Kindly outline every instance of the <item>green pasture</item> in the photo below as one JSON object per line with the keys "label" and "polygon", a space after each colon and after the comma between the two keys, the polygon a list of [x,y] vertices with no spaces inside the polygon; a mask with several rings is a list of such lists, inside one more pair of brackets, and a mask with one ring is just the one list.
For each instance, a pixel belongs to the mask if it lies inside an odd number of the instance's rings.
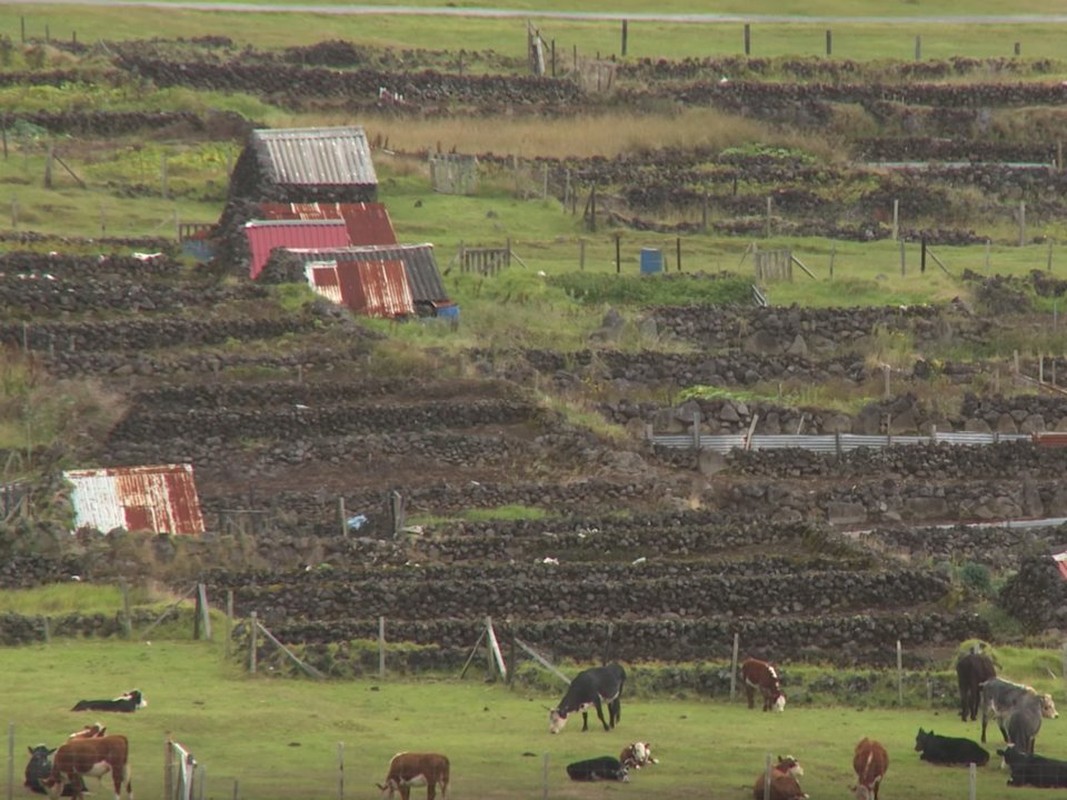
{"label": "green pasture", "polygon": [[[826,56],[825,30],[832,30],[832,58],[858,60],[916,58],[916,37],[921,37],[920,58],[1012,57],[1016,42],[1024,59],[1061,59],[1064,22],[1026,20],[1024,15],[1062,15],[1062,5],[1046,0],[1012,4],[1010,11],[990,0],[969,4],[965,16],[954,2],[877,4],[827,0],[810,4],[762,2],[707,5],[693,2],[605,2],[582,4],[581,11],[612,13],[618,19],[597,21],[551,17],[552,12],[574,12],[573,4],[548,0],[544,2],[471,4],[525,12],[507,17],[466,17],[455,14],[457,4],[419,3],[424,8],[445,7],[450,15],[317,13],[313,10],[262,12],[145,8],[133,4],[116,7],[53,4],[7,3],[0,21],[0,33],[19,43],[24,31],[27,39],[81,41],[193,37],[207,34],[228,36],[239,44],[252,43],[259,47],[301,46],[332,39],[343,39],[370,46],[438,50],[492,51],[520,59],[526,54],[526,22],[533,22],[561,55],[621,56],[621,16],[634,15],[628,23],[627,58],[663,58],[708,57],[744,54],[743,17],[750,20],[750,54],[755,57],[796,56]],[[730,21],[662,22],[640,17],[653,14],[732,14]],[[296,4],[273,0],[271,5],[299,5],[324,8],[351,5],[340,1]],[[792,15],[810,22],[779,21]],[[408,3],[377,3],[382,7]]]}
{"label": "green pasture", "polygon": [[[851,747],[865,735],[882,740],[891,755],[885,786],[888,796],[939,800],[967,796],[966,768],[939,768],[920,762],[912,747],[918,726],[944,734],[978,739],[979,723],[963,723],[946,708],[892,708],[893,698],[849,707],[797,702],[780,715],[748,710],[741,701],[713,700],[696,696],[652,697],[640,692],[641,666],[630,667],[636,690],[624,698],[622,720],[615,732],[580,732],[580,720],[574,720],[557,736],[547,734],[546,708],[559,700],[563,686],[550,680],[537,689],[486,682],[477,667],[463,681],[456,675],[317,682],[248,674],[237,660],[224,658],[221,642],[56,640],[47,645],[3,648],[0,708],[14,735],[14,774],[19,785],[28,747],[42,741],[56,746],[69,732],[97,719],[130,738],[135,791],[141,798],[162,796],[164,739],[169,735],[187,747],[207,770],[207,797],[328,798],[340,796],[339,759],[344,758],[344,797],[378,797],[372,782],[382,780],[390,756],[399,750],[436,750],[452,760],[454,798],[537,798],[543,796],[547,755],[547,796],[561,798],[683,796],[747,799],[768,754],[793,753],[805,764],[804,788],[814,797],[845,796],[851,779]],[[636,773],[629,785],[569,783],[563,768],[570,761],[617,752],[634,738],[651,741],[661,764]],[[75,714],[68,710],[78,699],[114,696],[133,687],[144,691],[149,707],[131,715]],[[1052,690],[1063,704],[1063,686],[1042,673],[1023,671],[1022,666],[1057,662],[1057,653],[1038,659],[1032,650],[1001,653],[1007,675]],[[1038,738],[1039,753],[1067,754],[1067,722],[1047,719]],[[1006,774],[992,765],[978,770],[978,797],[1004,797]]]}

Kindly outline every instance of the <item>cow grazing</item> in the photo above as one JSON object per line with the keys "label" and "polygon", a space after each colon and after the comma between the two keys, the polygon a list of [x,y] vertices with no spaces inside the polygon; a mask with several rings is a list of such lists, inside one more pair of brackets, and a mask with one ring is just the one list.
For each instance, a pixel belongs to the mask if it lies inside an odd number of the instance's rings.
{"label": "cow grazing", "polygon": [[854,752],[853,768],[857,776],[857,784],[852,789],[857,800],[877,800],[879,788],[887,770],[889,761],[887,752],[884,746],[878,742],[865,737],[857,745]]}
{"label": "cow grazing", "polygon": [[581,761],[567,765],[566,770],[569,777],[576,781],[621,781],[625,782],[629,780],[627,769],[620,760],[610,756],[603,756]]}
{"label": "cow grazing", "polygon": [[920,753],[920,759],[939,764],[957,764],[966,765],[973,763],[979,766],[985,766],[990,758],[989,753],[977,743],[965,738],[940,736],[931,731],[927,732],[920,728],[916,738],[915,750]]}
{"label": "cow grazing", "polygon": [[434,800],[438,786],[440,786],[442,798],[447,798],[447,794],[450,777],[450,762],[446,756],[435,753],[424,753],[403,752],[395,754],[390,762],[385,784],[375,784],[391,799],[398,790],[401,800],[409,800],[411,787],[425,785],[427,789],[427,800]]}
{"label": "cow grazing", "polygon": [[780,712],[784,710],[786,699],[780,688],[780,678],[774,665],[752,658],[748,658],[741,664],[740,671],[746,694],[749,708],[754,708],[755,691],[759,691],[763,698],[763,710],[767,711],[773,709]]}
{"label": "cow grazing", "polygon": [[1020,751],[1015,745],[1010,745],[996,751],[1011,770],[1011,776],[1007,782],[1008,786],[1067,787],[1067,761],[1059,760]]}
{"label": "cow grazing", "polygon": [[995,678],[983,683],[981,687],[982,718],[981,723],[981,741],[986,742],[987,724],[990,716],[996,720],[1005,742],[1010,742],[1023,751],[1032,753],[1036,736],[1040,729],[1042,718],[1057,718],[1058,713],[1051,695],[1038,693],[1031,687]]}
{"label": "cow grazing", "polygon": [[[808,796],[801,788],[797,779],[804,774],[803,768],[794,756],[778,756],[778,762],[771,767],[769,800],[805,800]],[[765,786],[768,775],[765,771],[759,775],[753,787],[753,800],[765,800]]]}
{"label": "cow grazing", "polygon": [[978,652],[970,652],[957,659],[956,668],[960,695],[961,719],[966,722],[968,718],[972,721],[977,720],[981,697],[981,687],[983,683],[996,677],[996,669],[992,658],[986,654]]}
{"label": "cow grazing", "polygon": [[645,766],[652,764],[659,764],[658,760],[652,755],[650,743],[637,741],[632,743],[623,749],[619,757],[619,761],[628,769],[640,769]]}
{"label": "cow grazing", "polygon": [[[588,731],[588,707],[594,706],[605,731],[612,730],[621,719],[621,697],[626,677],[625,671],[621,665],[614,663],[606,666],[588,669],[579,673],[573,680],[556,708],[549,710],[549,731],[554,734],[562,730],[570,714],[581,710],[583,720],[583,732]],[[605,720],[602,706],[605,702],[608,706],[609,720]]]}
{"label": "cow grazing", "polygon": [[120,799],[124,788],[129,800],[133,800],[131,773],[128,761],[128,739],[121,735],[86,738],[82,737],[70,739],[55,751],[50,775],[42,782],[53,800],[59,797],[64,784],[70,784],[74,789],[71,796],[77,800],[81,800],[85,789],[81,779],[85,776],[101,778],[110,771],[112,776],[115,800]]}
{"label": "cow grazing", "polygon": [[140,691],[135,689],[111,700],[81,700],[73,706],[72,711],[88,711],[86,710],[130,713],[147,706],[147,702]]}

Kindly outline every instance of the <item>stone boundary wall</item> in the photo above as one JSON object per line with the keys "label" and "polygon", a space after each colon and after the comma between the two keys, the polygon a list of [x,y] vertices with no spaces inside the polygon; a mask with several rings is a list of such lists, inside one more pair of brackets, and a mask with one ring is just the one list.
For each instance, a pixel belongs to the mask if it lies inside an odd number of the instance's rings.
{"label": "stone boundary wall", "polygon": [[98,247],[129,246],[136,244],[144,248],[144,252],[163,253],[162,257],[145,259],[112,254],[84,255],[16,250],[0,253],[0,274],[45,274],[70,280],[78,278],[89,280],[97,279],[103,275],[117,275],[140,280],[178,277],[185,267],[173,256],[176,245],[172,239],[144,240],[123,243],[105,239],[94,242]]}

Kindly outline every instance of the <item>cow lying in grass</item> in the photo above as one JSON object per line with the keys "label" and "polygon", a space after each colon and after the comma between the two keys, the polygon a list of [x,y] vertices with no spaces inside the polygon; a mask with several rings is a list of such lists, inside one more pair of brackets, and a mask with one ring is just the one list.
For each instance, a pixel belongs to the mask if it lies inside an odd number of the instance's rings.
{"label": "cow lying in grass", "polygon": [[985,766],[990,758],[989,753],[974,741],[965,738],[938,736],[933,731],[927,732],[920,728],[916,738],[915,751],[920,753],[920,759],[939,764],[951,764],[966,765],[973,763],[979,766]]}
{"label": "cow lying in grass", "polygon": [[638,741],[632,743],[623,749],[619,757],[619,761],[628,769],[639,769],[650,764],[659,764],[658,760],[652,755],[650,743]]}
{"label": "cow lying in grass", "polygon": [[619,759],[609,756],[603,756],[574,763],[567,765],[566,770],[571,779],[577,781],[628,781],[628,771]]}
{"label": "cow lying in grass", "polygon": [[1011,777],[1006,783],[1010,786],[1067,787],[1067,762],[1025,752],[1013,745],[995,751],[1000,755],[1011,770]]}
{"label": "cow lying in grass", "polygon": [[759,774],[753,788],[753,800],[765,800],[765,794],[772,800],[806,800],[808,796],[799,785],[798,778],[804,774],[804,770],[795,757],[791,755],[778,757],[777,763],[770,768],[770,791],[768,796],[765,790],[767,776],[766,772]]}

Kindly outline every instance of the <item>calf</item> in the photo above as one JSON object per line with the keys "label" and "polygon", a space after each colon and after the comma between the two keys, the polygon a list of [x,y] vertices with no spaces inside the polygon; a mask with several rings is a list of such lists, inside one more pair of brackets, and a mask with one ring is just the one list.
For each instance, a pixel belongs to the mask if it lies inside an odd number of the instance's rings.
{"label": "calf", "polygon": [[767,711],[773,708],[776,711],[783,711],[786,703],[786,698],[781,689],[779,676],[775,667],[770,663],[751,658],[747,658],[740,666],[742,680],[745,688],[749,709],[754,708],[755,691],[759,690],[763,698],[763,710]]}
{"label": "calf", "polygon": [[124,789],[129,800],[133,799],[131,777],[128,760],[128,740],[122,734],[88,738],[80,737],[70,739],[55,751],[50,775],[42,782],[52,799],[59,797],[65,783],[73,787],[72,796],[76,800],[81,800],[84,792],[84,784],[80,781],[85,775],[99,778],[111,771],[115,799],[119,800]]}
{"label": "calf", "polygon": [[[565,725],[569,714],[581,711],[583,719],[583,732],[588,730],[588,707],[594,706],[605,731],[612,730],[621,718],[621,696],[626,677],[625,671],[621,665],[614,663],[606,666],[588,669],[579,673],[570,684],[565,694],[556,708],[549,710],[549,731],[554,734],[559,732]],[[608,705],[609,720],[605,721],[602,706],[602,702]]]}
{"label": "calf", "polygon": [[73,706],[72,711],[84,711],[88,710],[130,713],[147,706],[147,702],[140,691],[135,689],[111,700],[81,700]]}
{"label": "calf", "polygon": [[576,781],[596,781],[605,780],[625,782],[629,780],[627,769],[620,760],[610,756],[602,756],[566,765],[566,770],[569,777]]}
{"label": "calf", "polygon": [[996,751],[1010,768],[1011,776],[1007,782],[1008,786],[1067,787],[1067,761],[1053,759],[1025,752],[1013,745],[1009,745]]}
{"label": "calf", "polygon": [[768,773],[761,773],[753,785],[753,800],[765,800],[765,794],[771,800],[804,800],[809,796],[802,791],[797,779],[804,774],[803,768],[794,756],[778,756],[778,762],[770,769],[770,790],[768,795],[765,789]]}
{"label": "calf", "polygon": [[982,766],[987,765],[990,754],[977,743],[965,738],[938,736],[933,731],[927,732],[920,728],[916,738],[915,750],[920,753],[920,759],[939,764],[959,764],[966,765],[972,763]]}
{"label": "calf", "polygon": [[996,677],[996,669],[992,658],[984,653],[976,652],[969,652],[957,660],[956,667],[960,697],[961,719],[966,722],[968,718],[972,721],[977,720],[981,697],[981,688],[983,683]]}
{"label": "calf", "polygon": [[450,776],[450,762],[446,756],[435,753],[422,753],[403,752],[395,754],[390,762],[388,773],[385,784],[375,784],[391,799],[398,790],[402,800],[409,800],[411,787],[425,785],[427,789],[427,800],[434,800],[438,784],[441,786],[442,799],[446,798]]}
{"label": "calf", "polygon": [[853,767],[857,777],[857,784],[852,789],[857,800],[877,800],[879,787],[888,767],[888,755],[884,746],[880,743],[865,737],[857,744],[854,754]]}
{"label": "calf", "polygon": [[652,756],[651,749],[651,744],[644,742],[634,742],[623,749],[619,757],[620,762],[628,769],[639,769],[650,764],[659,764],[658,760]]}

